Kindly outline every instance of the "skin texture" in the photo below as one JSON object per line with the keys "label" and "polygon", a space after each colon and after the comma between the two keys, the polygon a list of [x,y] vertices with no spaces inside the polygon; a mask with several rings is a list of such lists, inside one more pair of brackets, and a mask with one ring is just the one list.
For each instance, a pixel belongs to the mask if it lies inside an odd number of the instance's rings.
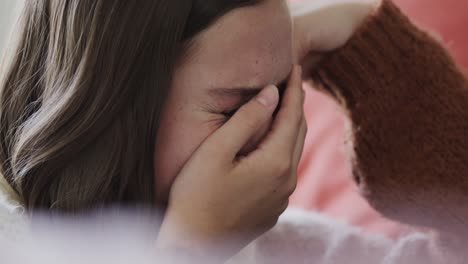
{"label": "skin texture", "polygon": [[[273,227],[276,223],[280,214],[286,209],[289,197],[295,189],[297,178],[297,166],[301,156],[307,129],[303,111],[304,95],[302,88],[301,71],[298,65],[292,73],[279,110],[275,117],[269,132],[255,150],[245,155],[239,155],[239,151],[265,123],[269,122],[279,101],[278,89],[273,86],[263,89],[259,95],[242,106],[232,118],[222,127],[216,131],[198,148],[177,177],[171,191],[168,208],[158,238],[158,247],[163,248],[184,248],[201,255],[211,255],[210,252],[216,252],[214,258],[227,259],[261,234]],[[238,199],[241,194],[243,199]]]}
{"label": "skin texture", "polygon": [[[285,84],[293,64],[300,63],[306,73],[321,57],[320,52],[332,50],[344,45],[358,26],[379,4],[381,0],[328,0],[304,1],[288,5],[286,1],[266,0],[260,4],[246,8],[236,9],[227,14],[211,27],[195,38],[193,48],[189,50],[187,58],[181,63],[176,72],[173,84],[164,109],[155,149],[155,170],[157,198],[160,204],[166,204],[172,183],[188,159],[206,138],[225,123],[227,119],[221,112],[230,112],[249,100],[256,94],[258,89],[270,84]],[[217,88],[232,88],[256,88],[244,96],[211,96],[210,90]],[[268,122],[254,135],[241,152],[247,153],[255,148],[267,131],[272,122]],[[334,32],[326,35],[322,32]],[[303,75],[304,80],[310,78]]]}
{"label": "skin texture", "polygon": [[[258,89],[262,88],[269,84],[280,84],[285,82],[292,68],[294,62],[292,20],[285,1],[269,0],[255,6],[234,10],[223,17],[212,27],[196,37],[193,49],[190,50],[189,55],[177,70],[171,90],[165,105],[155,150],[155,170],[158,199],[159,203],[166,203],[171,186],[182,167],[204,140],[223,125],[229,119],[221,112],[230,112],[238,108],[258,93]],[[248,152],[254,148],[264,136],[271,125],[271,121],[264,124],[245,146],[241,152]],[[245,95],[221,95],[210,91],[217,88],[253,88]]]}
{"label": "skin texture", "polygon": [[[326,29],[330,24],[324,22],[310,25],[310,34],[293,32],[290,14],[285,2],[270,0],[251,8],[239,9],[226,15],[213,27],[196,38],[195,49],[190,50],[188,59],[178,69],[165,111],[156,152],[155,170],[160,202],[169,202],[157,242],[157,247],[164,250],[185,248],[197,255],[204,255],[210,252],[219,252],[219,260],[225,259],[276,224],[278,217],[287,207],[289,197],[294,190],[297,182],[297,165],[300,159],[307,127],[303,114],[304,93],[301,88],[303,75],[299,67],[295,67],[287,86],[279,85],[282,98],[281,107],[276,114],[273,107],[266,110],[253,100],[248,100],[269,83],[281,84],[290,71],[292,62],[300,62],[304,58],[297,58],[298,50],[314,52],[314,47],[328,43],[331,50],[343,44],[335,41],[332,46],[329,38],[315,38],[315,32]],[[311,17],[343,10],[330,8],[309,9]],[[247,88],[248,96],[226,97],[226,91],[231,94],[236,89],[227,87]],[[230,111],[242,105],[229,121],[221,113]],[[345,23],[347,30],[343,30],[342,40],[354,29]],[[220,87],[225,88],[224,96],[209,91]],[[362,16],[348,16],[350,24],[357,25],[353,19],[362,20]],[[309,22],[307,15],[301,21]],[[276,103],[280,99],[276,94]],[[293,23],[299,28],[301,24]]]}

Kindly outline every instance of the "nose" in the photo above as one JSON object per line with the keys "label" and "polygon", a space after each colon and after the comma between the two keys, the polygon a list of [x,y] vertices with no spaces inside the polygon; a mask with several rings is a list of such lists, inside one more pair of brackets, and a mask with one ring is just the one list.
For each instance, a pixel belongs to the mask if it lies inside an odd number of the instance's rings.
{"label": "nose", "polygon": [[273,117],[271,117],[265,124],[261,126],[261,127],[250,139],[239,152],[239,155],[244,156],[248,155],[251,152],[257,148],[264,138],[267,135],[271,128]]}

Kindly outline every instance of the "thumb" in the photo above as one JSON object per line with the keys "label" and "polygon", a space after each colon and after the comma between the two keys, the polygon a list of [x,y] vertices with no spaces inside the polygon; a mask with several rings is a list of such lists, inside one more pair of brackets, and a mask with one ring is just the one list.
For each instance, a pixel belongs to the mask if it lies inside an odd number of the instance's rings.
{"label": "thumb", "polygon": [[232,160],[242,148],[255,134],[272,116],[279,103],[279,96],[278,87],[271,85],[265,88],[256,96],[247,103],[243,105],[227,123],[215,132],[213,134],[206,143],[214,147],[212,150],[216,153],[217,151],[221,155],[228,155],[228,159]]}

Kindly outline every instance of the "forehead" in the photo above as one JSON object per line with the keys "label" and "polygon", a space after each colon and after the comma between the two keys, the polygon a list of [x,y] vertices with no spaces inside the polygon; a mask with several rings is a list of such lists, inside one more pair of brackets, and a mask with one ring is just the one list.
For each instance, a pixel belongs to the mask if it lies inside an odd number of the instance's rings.
{"label": "forehead", "polygon": [[235,86],[252,87],[263,86],[282,81],[288,74],[291,69],[293,61],[292,54],[292,31],[291,18],[285,1],[271,0],[265,0],[258,5],[234,10],[224,16],[211,27],[195,38],[195,49],[189,58],[185,68],[200,81],[204,81],[213,87],[230,87]]}

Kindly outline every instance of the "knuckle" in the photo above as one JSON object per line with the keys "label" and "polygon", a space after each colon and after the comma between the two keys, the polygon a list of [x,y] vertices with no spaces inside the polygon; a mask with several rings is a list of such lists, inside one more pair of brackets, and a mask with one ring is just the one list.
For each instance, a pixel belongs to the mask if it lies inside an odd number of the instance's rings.
{"label": "knuckle", "polygon": [[308,130],[309,130],[307,122],[305,118],[304,119],[303,123],[304,121],[304,130],[307,135]]}
{"label": "knuckle", "polygon": [[302,83],[299,84],[300,88],[300,90],[299,88],[300,92],[301,100],[302,104],[304,104],[306,97],[306,93]]}
{"label": "knuckle", "polygon": [[279,218],[279,214],[278,216],[273,217],[269,223],[267,225],[267,229],[269,230],[276,226],[278,222]]}
{"label": "knuckle", "polygon": [[294,122],[294,126],[295,124],[299,128],[302,123],[304,119],[304,113],[303,108],[301,108],[296,111],[295,110],[294,120],[293,118]]}
{"label": "knuckle", "polygon": [[294,193],[297,187],[297,183],[296,178],[295,176],[294,178],[290,180],[290,182],[287,187],[287,193],[288,197]]}
{"label": "knuckle", "polygon": [[245,118],[243,123],[246,128],[250,130],[256,130],[258,127],[258,122],[259,124],[258,120],[255,120],[255,119],[251,117],[246,117],[248,118]]}
{"label": "knuckle", "polygon": [[283,159],[277,162],[276,165],[276,170],[283,175],[288,175],[291,171],[292,167],[292,163],[293,163],[291,158],[286,158],[288,159]]}
{"label": "knuckle", "polygon": [[286,198],[282,205],[280,209],[280,213],[279,213],[280,215],[288,208],[289,204],[289,198]]}

